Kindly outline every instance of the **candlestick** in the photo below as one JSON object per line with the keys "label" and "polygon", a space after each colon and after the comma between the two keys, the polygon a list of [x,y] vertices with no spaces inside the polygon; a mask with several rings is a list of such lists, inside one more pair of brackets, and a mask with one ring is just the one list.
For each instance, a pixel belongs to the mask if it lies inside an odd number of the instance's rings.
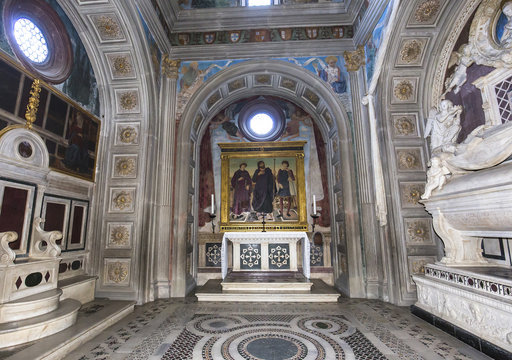
{"label": "candlestick", "polygon": [[316,197],[317,196],[313,195],[313,214],[317,214],[316,201]]}

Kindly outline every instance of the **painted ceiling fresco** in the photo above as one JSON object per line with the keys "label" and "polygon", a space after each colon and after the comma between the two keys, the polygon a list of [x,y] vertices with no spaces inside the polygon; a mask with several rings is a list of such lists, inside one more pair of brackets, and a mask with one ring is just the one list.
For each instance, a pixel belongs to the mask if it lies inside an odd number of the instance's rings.
{"label": "painted ceiling fresco", "polygon": [[[231,7],[244,6],[245,1],[237,0],[177,0],[179,5],[181,9],[190,9],[213,8],[220,8]],[[283,0],[280,2],[284,5],[297,4],[305,4],[328,3],[341,3],[345,0]]]}

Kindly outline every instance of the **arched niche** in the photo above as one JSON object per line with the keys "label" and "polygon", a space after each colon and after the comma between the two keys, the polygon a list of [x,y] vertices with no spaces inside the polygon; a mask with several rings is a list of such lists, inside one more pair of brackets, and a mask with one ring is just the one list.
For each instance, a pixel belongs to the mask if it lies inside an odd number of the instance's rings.
{"label": "arched niche", "polygon": [[[197,213],[197,201],[189,208],[189,194],[193,194],[196,200],[198,193],[198,162],[200,141],[211,119],[222,109],[234,102],[257,95],[276,96],[294,103],[310,114],[320,131],[330,151],[327,162],[331,217],[331,231],[333,238],[333,246],[337,255],[333,257],[334,275],[337,287],[349,296],[352,290],[351,286],[363,287],[361,250],[357,210],[355,170],[353,142],[349,117],[342,104],[329,85],[313,74],[296,65],[276,60],[255,60],[237,64],[217,73],[201,86],[191,98],[182,115],[178,130],[176,172],[177,176],[174,207],[175,212],[172,251],[172,263],[171,296],[182,297],[194,287],[193,274],[187,274],[187,253],[191,251],[188,242],[191,214]],[[337,152],[333,152],[332,141],[337,141]],[[339,208],[335,199],[344,196]]]}

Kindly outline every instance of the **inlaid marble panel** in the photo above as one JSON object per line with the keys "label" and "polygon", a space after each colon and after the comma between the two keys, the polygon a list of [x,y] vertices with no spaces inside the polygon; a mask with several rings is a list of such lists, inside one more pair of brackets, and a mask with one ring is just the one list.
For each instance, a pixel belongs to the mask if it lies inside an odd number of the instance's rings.
{"label": "inlaid marble panel", "polygon": [[240,244],[240,270],[261,270],[261,244]]}
{"label": "inlaid marble panel", "polygon": [[274,270],[281,270],[290,269],[290,251],[289,244],[283,244],[275,243],[273,244],[269,244],[268,248],[269,256],[269,269]]}

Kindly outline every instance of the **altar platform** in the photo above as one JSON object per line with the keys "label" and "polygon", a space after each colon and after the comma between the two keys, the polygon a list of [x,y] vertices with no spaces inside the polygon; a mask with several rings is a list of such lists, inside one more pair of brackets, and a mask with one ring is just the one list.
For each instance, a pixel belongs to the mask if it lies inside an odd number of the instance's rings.
{"label": "altar platform", "polygon": [[[239,288],[236,290],[223,290],[222,280],[218,279],[213,279],[208,281],[195,292],[199,302],[331,302],[329,303],[337,302],[340,295],[335,289],[318,279],[295,279],[289,276],[283,277],[279,277],[271,276],[266,278],[261,276],[246,279],[243,283],[246,288]],[[235,277],[230,280],[229,276],[224,280],[225,284],[234,284],[241,279]],[[309,290],[296,290],[297,285],[302,283],[305,284],[309,283]]]}

